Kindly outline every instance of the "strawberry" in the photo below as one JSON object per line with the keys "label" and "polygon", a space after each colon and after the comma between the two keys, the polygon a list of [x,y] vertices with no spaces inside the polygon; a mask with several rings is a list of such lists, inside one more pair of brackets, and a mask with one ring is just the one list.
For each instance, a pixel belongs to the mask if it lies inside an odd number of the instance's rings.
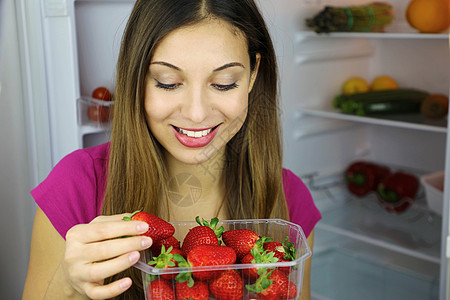
{"label": "strawberry", "polygon": [[289,281],[288,289],[283,291],[282,292],[280,295],[282,299],[292,299],[296,298],[297,294],[297,288],[294,282]]}
{"label": "strawberry", "polygon": [[141,221],[146,222],[149,226],[148,232],[141,234],[152,238],[153,242],[160,240],[165,239],[173,235],[175,231],[175,229],[173,225],[158,217],[154,215],[147,212],[140,211],[136,211],[129,217],[124,217],[123,220],[130,221],[130,220]]}
{"label": "strawberry", "polygon": [[158,279],[151,281],[148,287],[147,292],[147,298],[150,299],[171,300],[175,300],[175,293],[171,282],[167,280],[163,279]]}
{"label": "strawberry", "polygon": [[286,275],[281,271],[276,269],[263,273],[257,280],[253,285],[246,285],[247,290],[257,293],[259,299],[269,300],[284,299],[291,299],[297,297],[297,290],[295,284],[291,283]]}
{"label": "strawberry", "polygon": [[[227,246],[205,245],[200,245],[190,251],[187,257],[187,261],[179,261],[179,267],[192,267],[215,266],[230,265],[236,263],[236,255],[233,249]],[[191,275],[196,279],[201,280],[208,280],[216,277],[224,270],[213,270],[211,271],[196,271],[192,273],[180,273],[176,278],[177,282],[183,282],[189,280],[188,285],[192,287],[193,281]]]}
{"label": "strawberry", "polygon": [[283,259],[284,255],[285,255],[284,250],[282,243],[274,241],[270,241],[272,242],[267,242],[263,244],[263,249],[272,252],[274,252],[274,257],[276,257],[280,259]]}
{"label": "strawberry", "polygon": [[236,253],[238,259],[240,260],[251,251],[252,248],[255,247],[256,243],[260,238],[258,234],[252,230],[246,229],[235,229],[237,230],[232,230],[224,232],[222,236],[222,239],[226,246],[228,246],[234,249]]}
{"label": "strawberry", "polygon": [[202,281],[195,281],[192,287],[189,287],[187,281],[183,281],[185,282],[176,283],[176,295],[177,299],[182,300],[208,300],[209,298],[209,292],[208,285],[206,282]]}
{"label": "strawberry", "polygon": [[265,242],[263,245],[263,249],[266,250],[276,253],[273,255],[281,260],[283,259],[291,261],[295,259],[295,253],[296,251],[294,243],[288,242],[288,237],[286,237],[284,241],[282,243],[278,242],[271,241],[269,242]]}
{"label": "strawberry", "polygon": [[[181,249],[177,248],[170,247],[166,250],[164,246],[164,244],[161,249],[161,253],[150,261],[147,263],[150,265],[154,265],[155,268],[163,269],[174,268],[178,266],[178,262],[173,258],[177,255],[182,255],[182,253]],[[177,273],[164,274],[164,273],[160,275],[162,278],[170,280],[175,278],[177,275]]]}
{"label": "strawberry", "polygon": [[[253,248],[250,253],[249,253],[242,259],[241,263],[244,264],[266,263],[270,263],[277,262],[278,258],[274,257],[274,253],[266,251],[259,252],[257,248]],[[242,274],[244,278],[252,280],[256,279],[263,273],[267,271],[267,268],[242,268]]]}
{"label": "strawberry", "polygon": [[185,257],[187,257],[188,253],[194,248],[200,245],[212,245],[219,246],[219,239],[222,234],[223,230],[223,226],[216,228],[219,221],[217,218],[213,218],[210,223],[202,219],[203,222],[200,222],[200,218],[197,215],[196,219],[197,223],[201,226],[197,226],[189,230],[184,239],[181,248],[183,252]]}
{"label": "strawberry", "polygon": [[[264,250],[275,253],[274,254],[274,256],[278,258],[278,262],[284,262],[291,261],[295,260],[296,252],[295,246],[292,242],[288,242],[288,237],[286,237],[284,241],[282,243],[278,242],[271,241],[269,242],[265,242],[263,245]],[[287,274],[289,274],[291,267],[287,266],[285,267],[279,267],[279,269],[283,271]]]}
{"label": "strawberry", "polygon": [[174,236],[170,236],[169,238],[161,240],[156,241],[155,240],[150,248],[150,249],[153,255],[154,256],[158,256],[161,252],[161,247],[164,245],[167,250],[169,247],[178,248],[182,248],[180,247],[180,243]]}
{"label": "strawberry", "polygon": [[243,281],[239,274],[233,269],[229,269],[224,271],[216,278],[212,279],[209,283],[209,288],[212,295],[218,300],[241,300],[243,297]]}

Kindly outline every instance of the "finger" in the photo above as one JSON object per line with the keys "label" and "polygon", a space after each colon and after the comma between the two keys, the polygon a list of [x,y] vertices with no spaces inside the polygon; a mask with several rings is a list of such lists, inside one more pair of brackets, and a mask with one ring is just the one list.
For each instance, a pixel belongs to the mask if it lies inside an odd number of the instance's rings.
{"label": "finger", "polygon": [[83,259],[87,262],[96,262],[111,259],[126,253],[134,251],[139,251],[147,249],[152,245],[152,239],[148,237],[144,236],[131,236],[133,237],[122,238],[109,240],[96,243],[92,243],[85,245],[85,249],[83,251]]}
{"label": "finger", "polygon": [[97,222],[86,224],[82,224],[75,226],[69,230],[66,236],[66,240],[72,241],[70,240],[78,241],[81,243],[89,243],[101,241],[126,236],[140,235],[148,230],[148,224],[144,222],[138,221],[128,221],[116,220],[118,221],[102,222]]}
{"label": "finger", "polygon": [[126,277],[119,280],[113,282],[106,285],[102,285],[93,283],[88,283],[85,287],[86,295],[91,299],[108,299],[113,298],[121,294],[131,287],[132,281],[130,278]]}
{"label": "finger", "polygon": [[106,278],[110,277],[123,271],[129,268],[135,264],[139,260],[140,254],[138,251],[133,251],[112,259],[100,262],[95,263],[91,263],[84,266],[83,271],[78,272],[77,279],[81,282],[102,282]]}
{"label": "finger", "polygon": [[114,221],[118,221],[123,220],[124,217],[128,217],[131,216],[131,213],[122,213],[124,214],[108,215],[101,215],[95,218],[90,222],[92,223],[107,222]]}

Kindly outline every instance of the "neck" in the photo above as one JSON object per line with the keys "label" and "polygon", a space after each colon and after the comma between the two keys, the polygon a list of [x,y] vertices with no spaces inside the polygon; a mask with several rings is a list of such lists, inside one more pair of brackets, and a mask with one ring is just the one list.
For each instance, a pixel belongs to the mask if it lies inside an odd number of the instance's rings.
{"label": "neck", "polygon": [[222,208],[220,213],[219,209],[225,194],[223,175],[224,161],[224,153],[219,153],[205,162],[200,164],[186,164],[179,161],[166,152],[166,165],[169,177],[169,210],[171,215],[171,219],[175,221],[183,221],[194,220],[197,215],[205,219],[210,219],[215,216],[224,217]]}

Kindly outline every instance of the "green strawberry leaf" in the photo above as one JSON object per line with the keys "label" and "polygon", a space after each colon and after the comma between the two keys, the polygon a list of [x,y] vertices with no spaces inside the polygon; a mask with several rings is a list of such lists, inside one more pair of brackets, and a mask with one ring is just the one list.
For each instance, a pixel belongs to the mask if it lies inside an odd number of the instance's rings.
{"label": "green strawberry leaf", "polygon": [[248,285],[245,286],[248,291],[255,293],[260,293],[267,288],[272,284],[274,280],[268,279],[273,272],[273,268],[271,271],[265,272],[261,274],[257,273],[260,275],[254,284]]}
{"label": "green strawberry leaf", "polygon": [[218,239],[221,237],[224,230],[223,226],[216,228],[219,222],[219,219],[217,218],[212,218],[210,222],[208,222],[202,218],[202,221],[198,215],[195,219],[197,223],[201,226],[205,226],[211,228],[214,232]]}
{"label": "green strawberry leaf", "polygon": [[288,259],[292,261],[295,260],[296,255],[296,251],[294,243],[288,241],[288,237],[286,237],[282,243],[284,250],[285,254],[283,258],[286,259]]}

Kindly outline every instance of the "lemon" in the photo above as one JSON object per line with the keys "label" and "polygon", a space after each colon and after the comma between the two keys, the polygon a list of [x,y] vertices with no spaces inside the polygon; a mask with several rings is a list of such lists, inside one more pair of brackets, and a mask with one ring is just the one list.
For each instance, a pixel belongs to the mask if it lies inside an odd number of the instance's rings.
{"label": "lemon", "polygon": [[351,77],[344,82],[342,86],[342,91],[344,95],[348,95],[367,92],[371,89],[370,88],[368,82],[364,79],[360,77]]}
{"label": "lemon", "polygon": [[373,79],[370,88],[373,91],[385,90],[389,90],[398,89],[398,84],[395,79],[389,76],[385,75],[381,75]]}

